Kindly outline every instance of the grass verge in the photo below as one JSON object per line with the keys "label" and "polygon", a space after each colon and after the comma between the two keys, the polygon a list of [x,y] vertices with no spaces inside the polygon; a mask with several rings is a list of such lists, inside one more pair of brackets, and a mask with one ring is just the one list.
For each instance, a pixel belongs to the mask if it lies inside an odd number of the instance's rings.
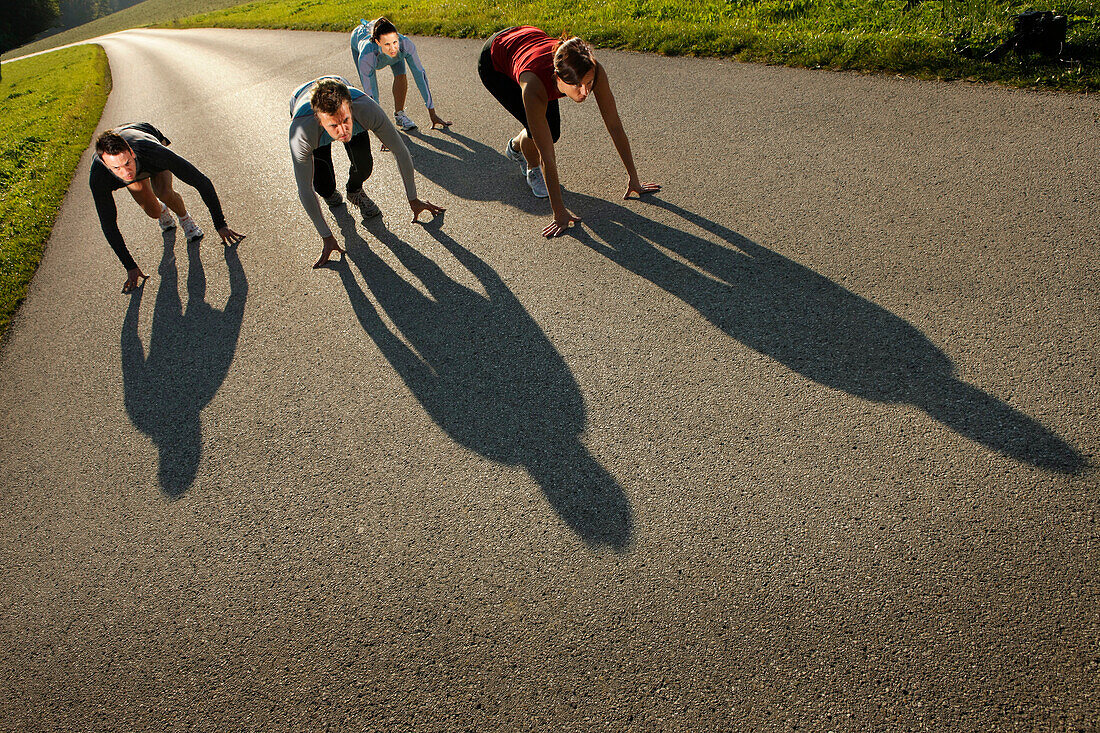
{"label": "grass verge", "polygon": [[1100,91],[1100,2],[1096,0],[1058,0],[1057,9],[1071,19],[1067,50],[1077,63],[1051,62],[1011,55],[996,65],[954,52],[957,46],[970,46],[972,56],[979,56],[1011,33],[1011,15],[1033,7],[1025,0],[605,0],[598,3],[563,0],[404,0],[397,3],[375,0],[263,0],[170,22],[175,27],[277,28],[350,32],[359,19],[387,15],[403,33],[463,37],[485,37],[499,29],[518,24],[535,24],[553,35],[569,30],[600,46],[677,55],[726,56],[748,61],[811,67],[901,73],[923,77],[995,81],[1020,86],[1082,91]]}
{"label": "grass verge", "polygon": [[99,46],[88,45],[61,50],[5,65],[0,86],[0,206],[0,337],[6,332],[9,321],[22,300],[37,267],[59,207],[67,191],[75,169],[99,121],[111,85],[106,55]]}

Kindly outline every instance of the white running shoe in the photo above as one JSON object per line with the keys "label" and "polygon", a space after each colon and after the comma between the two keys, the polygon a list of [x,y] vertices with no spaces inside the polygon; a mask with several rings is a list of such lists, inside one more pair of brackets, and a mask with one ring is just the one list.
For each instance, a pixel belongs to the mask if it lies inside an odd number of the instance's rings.
{"label": "white running shoe", "polygon": [[335,208],[343,204],[344,200],[339,191],[334,191],[331,195],[322,198],[330,209]]}
{"label": "white running shoe", "polygon": [[358,207],[364,218],[372,218],[381,214],[379,206],[361,189],[347,193],[347,198],[348,202]]}
{"label": "white running shoe", "polygon": [[403,110],[395,112],[396,125],[403,131],[410,131],[418,128],[417,124],[411,120]]}
{"label": "white running shoe", "polygon": [[190,242],[200,239],[204,236],[204,232],[200,228],[189,215],[186,217],[181,219],[180,222],[183,227],[186,240]]}
{"label": "white running shoe", "polygon": [[158,221],[163,233],[175,228],[176,228],[176,223],[171,213],[166,206],[163,206]]}
{"label": "white running shoe", "polygon": [[512,145],[513,139],[509,139],[506,143],[505,148],[505,154],[508,159],[518,162],[520,166],[522,174],[526,176],[528,169],[526,158],[521,151],[513,148]]}
{"label": "white running shoe", "polygon": [[527,171],[526,178],[527,182],[535,196],[539,198],[549,198],[548,190],[544,180],[542,172],[540,167],[534,167]]}

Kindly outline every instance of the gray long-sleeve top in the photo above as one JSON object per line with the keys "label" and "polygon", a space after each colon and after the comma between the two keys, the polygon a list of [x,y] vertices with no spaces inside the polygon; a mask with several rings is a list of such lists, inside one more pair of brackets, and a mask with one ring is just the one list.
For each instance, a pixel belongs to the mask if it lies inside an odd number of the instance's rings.
{"label": "gray long-sleeve top", "polygon": [[412,158],[400,135],[387,115],[375,101],[341,77],[332,76],[319,78],[300,87],[292,96],[290,104],[291,123],[289,131],[289,142],[298,194],[303,207],[322,239],[331,235],[331,230],[322,212],[318,198],[312,188],[313,174],[313,152],[316,148],[332,144],[333,138],[326,132],[313,112],[310,102],[313,85],[322,79],[331,78],[346,84],[352,97],[351,108],[354,125],[354,135],[369,129],[393,152],[403,181],[407,198],[411,201],[418,198],[415,184]]}

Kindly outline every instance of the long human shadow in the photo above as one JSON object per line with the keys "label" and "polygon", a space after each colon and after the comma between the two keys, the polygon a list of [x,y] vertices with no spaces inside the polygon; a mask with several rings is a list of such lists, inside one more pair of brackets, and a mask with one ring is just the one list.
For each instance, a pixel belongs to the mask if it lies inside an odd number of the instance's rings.
{"label": "long human shadow", "polygon": [[417,173],[461,198],[474,201],[495,201],[504,203],[529,214],[545,214],[549,212],[548,204],[532,195],[516,163],[506,158],[501,151],[489,147],[478,141],[449,129],[433,134],[427,134],[416,130],[408,132],[406,139]]}
{"label": "long human shadow", "polygon": [[574,193],[570,203],[585,221],[570,231],[580,242],[687,303],[731,337],[813,381],[877,403],[911,403],[952,430],[1007,457],[1048,470],[1074,474],[1086,468],[1086,459],[1071,445],[1032,418],[956,377],[953,361],[910,323],[821,275],[706,218],[653,196],[645,201],[724,241],[728,247],[687,231],[659,223],[618,204]]}
{"label": "long human shadow", "polygon": [[175,230],[165,234],[163,255],[158,270],[160,281],[156,296],[148,355],[144,350],[137,329],[142,290],[132,297],[123,324],[121,339],[121,356],[126,408],[134,425],[152,440],[159,452],[158,478],[162,491],[171,498],[178,498],[191,486],[197,473],[202,447],[200,413],[218,391],[226,376],[236,350],[248,291],[248,283],[235,246],[223,248],[231,291],[224,310],[214,310],[206,301],[206,279],[197,243],[188,244],[187,307],[184,311],[179,291],[178,272],[174,252]]}
{"label": "long human shadow", "polygon": [[[587,419],[582,392],[562,357],[494,270],[442,231],[437,220],[425,228],[486,290],[485,296],[449,277],[439,265],[394,235],[377,218],[368,225],[371,231],[426,288],[428,296],[401,276],[362,239],[350,214],[336,212],[347,247],[347,259],[328,265],[339,274],[359,322],[432,419],[456,442],[498,463],[524,467],[537,483],[560,518],[589,546],[623,550],[632,540],[632,509],[623,490],[580,441]],[[358,282],[351,264],[394,327],[392,331]]]}

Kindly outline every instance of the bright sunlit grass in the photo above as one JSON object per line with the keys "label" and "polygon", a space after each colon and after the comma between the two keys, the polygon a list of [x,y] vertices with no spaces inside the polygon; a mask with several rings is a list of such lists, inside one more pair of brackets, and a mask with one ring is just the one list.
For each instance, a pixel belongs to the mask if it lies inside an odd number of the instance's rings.
{"label": "bright sunlit grass", "polygon": [[98,46],[78,46],[4,65],[0,91],[0,273],[0,335],[4,332],[22,298],[39,262],[58,209],[68,189],[73,173],[99,120],[111,84],[105,52]]}

